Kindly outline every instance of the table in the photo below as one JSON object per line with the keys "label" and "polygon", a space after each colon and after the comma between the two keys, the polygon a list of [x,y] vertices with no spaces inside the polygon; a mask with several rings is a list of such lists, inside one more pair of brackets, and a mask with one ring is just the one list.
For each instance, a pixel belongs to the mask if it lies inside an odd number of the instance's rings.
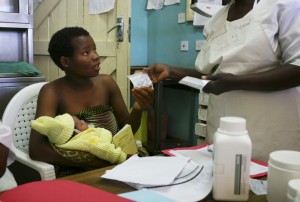
{"label": "table", "polygon": [[[104,179],[103,180],[100,176],[104,174],[106,170],[110,170],[115,166],[110,166],[108,167],[102,168],[94,170],[68,176],[60,178],[59,179],[71,180],[74,181],[88,185],[100,189],[116,194],[125,193],[125,192],[134,191],[135,189],[131,187],[124,183],[112,180]],[[266,195],[257,196],[251,192],[250,193],[248,202],[266,202]],[[209,194],[206,198],[201,201],[206,202],[215,202],[215,201],[212,196],[212,194]]]}

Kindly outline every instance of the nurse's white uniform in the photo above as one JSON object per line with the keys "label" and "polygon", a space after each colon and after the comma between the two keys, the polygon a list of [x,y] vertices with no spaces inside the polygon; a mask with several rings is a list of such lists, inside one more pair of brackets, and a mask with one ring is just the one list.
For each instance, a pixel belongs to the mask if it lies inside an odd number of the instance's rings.
{"label": "nurse's white uniform", "polygon": [[[14,162],[15,160],[15,154],[12,140],[12,136],[10,128],[7,126],[2,125],[1,120],[0,122],[0,143],[2,144],[10,150],[7,161],[7,166],[8,166]],[[12,174],[9,170],[7,167],[3,176],[1,177],[0,178],[0,192],[2,192],[13,188],[17,186],[17,184]]]}
{"label": "nurse's white uniform", "polygon": [[[224,73],[231,73],[237,75],[241,75],[255,73],[265,71],[274,68],[278,63],[283,64],[292,64],[300,66],[300,0],[260,0],[259,3],[255,2],[253,10],[241,19],[230,22],[226,21],[229,7],[233,2],[225,7],[208,22],[204,31],[207,41],[202,50],[199,54],[196,61],[196,69],[201,72],[209,74]],[[219,125],[219,118],[225,116],[235,116],[244,117],[247,121],[247,129],[252,141],[253,148],[252,157],[256,159],[266,161],[269,157],[269,153],[275,150],[287,149],[300,151],[300,86],[286,90],[269,92],[243,91],[234,91],[221,94],[217,96],[210,94],[207,119],[207,141],[212,144],[213,136]]]}

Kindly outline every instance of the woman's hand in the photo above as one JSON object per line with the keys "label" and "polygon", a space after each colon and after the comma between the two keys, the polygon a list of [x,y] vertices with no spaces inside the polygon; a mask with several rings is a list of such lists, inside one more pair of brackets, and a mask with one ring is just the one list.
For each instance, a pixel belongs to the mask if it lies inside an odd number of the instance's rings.
{"label": "woman's hand", "polygon": [[170,77],[170,70],[169,66],[162,64],[156,64],[147,68],[144,68],[143,71],[145,71],[149,76],[153,83],[156,83],[160,81]]}
{"label": "woman's hand", "polygon": [[132,94],[135,100],[133,107],[134,108],[138,110],[145,109],[149,107],[153,102],[154,96],[154,90],[150,87],[141,87],[137,88],[133,88],[132,90]]}

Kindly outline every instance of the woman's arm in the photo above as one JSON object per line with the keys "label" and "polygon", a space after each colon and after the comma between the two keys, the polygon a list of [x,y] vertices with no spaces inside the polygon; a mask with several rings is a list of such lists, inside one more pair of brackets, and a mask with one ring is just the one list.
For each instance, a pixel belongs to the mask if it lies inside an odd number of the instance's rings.
{"label": "woman's arm", "polygon": [[129,123],[133,126],[134,130],[133,128],[134,133],[137,131],[140,125],[142,116],[142,111],[150,107],[153,102],[154,96],[154,90],[150,87],[141,87],[137,88],[133,88],[132,90],[132,94],[134,98],[135,101],[132,108],[128,122]]}
{"label": "woman's arm", "polygon": [[108,88],[110,93],[110,97],[109,102],[113,109],[119,125],[119,127],[123,127],[126,124],[130,124],[134,133],[137,131],[140,125],[141,121],[142,114],[142,110],[148,108],[146,107],[150,106],[153,100],[153,95],[154,97],[153,91],[154,90],[149,87],[143,87],[138,89],[134,89],[133,91],[133,95],[135,98],[135,102],[133,108],[130,113],[129,113],[126,105],[123,98],[119,87],[113,79],[113,78],[107,75],[106,76],[102,78],[105,83],[106,88]]}

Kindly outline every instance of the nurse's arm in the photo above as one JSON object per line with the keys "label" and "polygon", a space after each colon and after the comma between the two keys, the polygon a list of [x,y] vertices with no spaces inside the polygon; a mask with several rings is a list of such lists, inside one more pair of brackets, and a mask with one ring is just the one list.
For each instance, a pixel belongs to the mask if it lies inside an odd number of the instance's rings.
{"label": "nurse's arm", "polygon": [[240,88],[239,90],[243,90],[266,91],[273,91],[284,90],[286,89],[295,87],[300,85],[300,66],[298,66],[290,64],[284,64],[286,65],[281,65],[276,68],[274,68],[270,70],[258,73],[246,75],[238,76],[237,79],[237,84],[239,84]]}
{"label": "nurse's arm", "polygon": [[143,69],[146,73],[147,72],[153,83],[157,83],[159,81],[166,79],[170,79],[178,81],[182,79],[183,77],[188,76],[199,78],[203,75],[205,75],[199,72],[198,72],[194,69],[185,68],[181,67],[176,67],[163,64],[157,64],[153,65]]}
{"label": "nurse's arm", "polygon": [[300,66],[289,64],[284,64],[286,65],[281,65],[275,68],[262,72],[250,74],[242,75],[235,75],[226,73],[222,73],[214,75],[208,76],[206,78],[211,81],[203,88],[204,92],[213,94],[218,95],[227,92],[237,90],[262,91],[277,91],[295,87],[300,85]]}

